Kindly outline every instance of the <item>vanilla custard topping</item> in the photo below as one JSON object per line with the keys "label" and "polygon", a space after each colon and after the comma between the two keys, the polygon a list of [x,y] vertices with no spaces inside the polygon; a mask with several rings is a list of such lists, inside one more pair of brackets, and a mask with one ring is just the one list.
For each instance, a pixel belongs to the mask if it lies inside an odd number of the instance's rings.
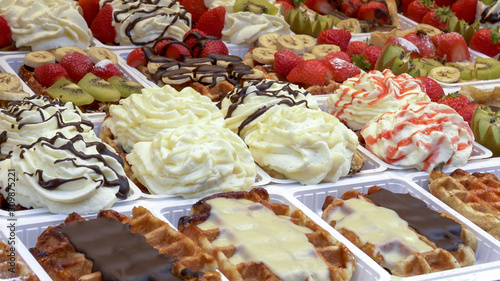
{"label": "vanilla custard topping", "polygon": [[374,245],[377,251],[375,255],[379,254],[383,256],[384,260],[382,266],[392,270],[399,261],[416,252],[424,252],[431,251],[434,249],[422,241],[421,241],[415,232],[408,228],[408,223],[400,218],[395,211],[386,208],[380,207],[363,199],[352,198],[348,200],[344,200],[342,206],[332,209],[329,213],[324,215],[324,218],[327,222],[336,221],[335,227],[337,230],[344,229],[354,232],[359,238],[362,244],[370,243]]}
{"label": "vanilla custard topping", "polygon": [[235,253],[229,260],[234,264],[249,262],[261,262],[270,268],[273,273],[283,280],[330,280],[330,274],[326,263],[319,255],[305,234],[313,232],[309,228],[296,225],[286,218],[275,215],[272,211],[261,204],[244,199],[215,198],[206,201],[211,207],[210,214],[207,220],[197,226],[204,230],[220,228],[220,235],[212,242],[217,246],[222,246],[234,245],[237,249]]}

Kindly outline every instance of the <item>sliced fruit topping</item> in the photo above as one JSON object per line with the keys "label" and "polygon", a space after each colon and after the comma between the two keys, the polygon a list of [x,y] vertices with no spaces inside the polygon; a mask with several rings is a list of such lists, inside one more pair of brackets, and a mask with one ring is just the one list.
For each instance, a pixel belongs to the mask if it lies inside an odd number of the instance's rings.
{"label": "sliced fruit topping", "polygon": [[125,98],[129,96],[134,93],[140,94],[142,89],[144,88],[141,84],[137,83],[125,78],[118,76],[113,76],[106,80],[110,83],[110,84],[121,93],[121,98]]}
{"label": "sliced fruit topping", "polygon": [[345,30],[331,29],[323,31],[319,34],[317,40],[318,44],[332,44],[336,45],[340,47],[342,51],[345,51],[349,42],[350,41],[352,36],[351,33]]}
{"label": "sliced fruit topping", "polygon": [[286,77],[290,72],[291,70],[297,66],[297,65],[301,62],[305,60],[299,56],[291,51],[286,49],[282,50],[280,50],[274,53],[274,69],[277,73]]}
{"label": "sliced fruit topping", "polygon": [[9,45],[13,42],[11,29],[9,25],[5,19],[1,16],[0,17],[0,47],[4,47]]}
{"label": "sliced fruit topping", "polygon": [[402,47],[405,51],[405,52],[409,52],[411,53],[411,57],[420,57],[420,52],[417,46],[408,40],[402,37],[398,37],[393,36],[389,37],[385,45],[390,44],[394,44]]}
{"label": "sliced fruit topping", "polygon": [[327,78],[328,78],[340,83],[344,81],[361,73],[361,69],[352,63],[346,61],[338,58],[334,58],[327,61],[326,64],[328,72],[327,73]]}
{"label": "sliced fruit topping", "polygon": [[183,38],[183,41],[191,50],[197,42],[205,36],[207,36],[207,34],[201,30],[197,29],[191,29],[185,34]]}
{"label": "sliced fruit topping", "polygon": [[99,12],[94,19],[91,26],[91,30],[95,38],[104,43],[111,43],[114,41],[116,34],[116,30],[112,24],[113,18],[112,19],[113,7],[109,4],[102,7]]}
{"label": "sliced fruit topping", "polygon": [[175,38],[170,38],[168,39],[161,39],[154,44],[153,48],[158,55],[169,57],[174,59],[179,60],[193,57],[190,49],[184,42],[176,40]]}
{"label": "sliced fruit topping", "polygon": [[99,0],[79,0],[78,3],[79,5],[82,9],[83,16],[85,20],[87,23],[88,27],[91,27],[92,23],[92,22],[99,12],[100,9]]}
{"label": "sliced fruit topping", "polygon": [[290,71],[286,78],[289,82],[302,84],[313,85],[318,85],[323,86],[325,82],[326,72],[327,74],[327,69],[320,61],[313,59],[311,60],[305,60],[301,62],[294,68]]}
{"label": "sliced fruit topping", "polygon": [[32,68],[36,68],[42,65],[51,63],[55,63],[56,59],[54,55],[50,52],[46,51],[34,51],[36,52],[31,52],[26,54],[23,61],[24,65],[28,66]]}
{"label": "sliced fruit topping", "polygon": [[306,34],[312,36],[316,38],[320,32],[324,30],[331,29],[334,25],[335,20],[334,16],[328,14],[324,15],[309,16],[308,11],[303,11],[298,7],[288,11],[285,15],[285,21],[289,23],[291,30],[297,34]]}
{"label": "sliced fruit topping", "polygon": [[407,34],[402,38],[404,38],[412,43],[418,48],[420,55],[419,57],[424,58],[429,58],[431,59],[435,57],[435,48],[433,43],[432,42],[430,37],[424,32],[420,31],[415,31],[417,32],[411,32]]}
{"label": "sliced fruit topping", "polygon": [[210,54],[216,54],[214,53],[228,55],[229,52],[227,47],[223,41],[216,39],[218,40],[213,40],[207,39],[205,43],[203,49],[200,45],[200,47],[196,46],[192,49],[194,57],[202,58]]}
{"label": "sliced fruit topping", "polygon": [[61,78],[54,84],[50,87],[46,89],[47,93],[54,99],[58,98],[64,103],[71,100],[75,105],[80,106],[90,104],[95,100],[92,96],[85,92],[77,84],[73,83],[65,78]]}
{"label": "sliced fruit topping", "polygon": [[93,96],[95,100],[106,102],[112,102],[117,101],[121,98],[121,93],[116,89],[114,88],[112,84],[99,77],[98,77],[91,73],[87,73],[78,83],[78,86],[83,89],[83,91]]}
{"label": "sliced fruit topping", "polygon": [[143,48],[135,48],[127,57],[127,63],[128,65],[133,67],[146,66],[147,64],[146,57],[142,49]]}
{"label": "sliced fruit topping", "polygon": [[94,66],[91,72],[92,73],[97,76],[105,80],[107,80],[111,77],[116,76],[121,76],[123,75],[121,71],[119,69],[112,61],[108,60],[103,60],[94,65]]}
{"label": "sliced fruit topping", "polygon": [[363,53],[364,53],[368,46],[368,44],[362,41],[353,41],[348,44],[348,45],[345,52],[350,56],[356,55],[360,55]]}
{"label": "sliced fruit topping", "polygon": [[88,56],[75,51],[68,53],[64,55],[59,63],[61,66],[65,68],[68,73],[70,80],[76,83],[78,83],[87,73],[91,72],[93,68],[93,64],[91,60]]}
{"label": "sliced fruit topping", "polygon": [[391,24],[391,19],[389,15],[388,9],[385,3],[376,1],[371,1],[364,4],[359,8],[358,15],[358,19],[362,20],[373,21],[383,25],[384,24]]}
{"label": "sliced fruit topping", "polygon": [[480,106],[482,107],[477,107],[474,113],[471,125],[472,130],[476,141],[492,151],[494,157],[500,157],[500,111],[493,112],[490,107],[484,106]]}
{"label": "sliced fruit topping", "polygon": [[436,55],[444,59],[448,62],[458,62],[468,60],[470,59],[470,54],[469,49],[465,40],[463,36],[456,32],[452,32],[448,33],[444,33],[435,35],[432,40],[436,48]]}
{"label": "sliced fruit topping", "polygon": [[63,78],[69,78],[67,71],[62,66],[57,63],[48,63],[50,64],[45,64],[38,67],[34,69],[34,75],[38,82],[45,87],[49,87],[56,83],[59,79]]}
{"label": "sliced fruit topping", "polygon": [[500,78],[500,62],[492,58],[477,57],[475,60],[474,69],[475,67],[475,77],[480,80],[489,80],[496,79]]}
{"label": "sliced fruit topping", "polygon": [[220,6],[209,10],[201,15],[198,21],[197,28],[204,32],[208,35],[213,36],[220,38],[222,37],[222,31],[224,27],[225,15],[226,11],[223,6]]}
{"label": "sliced fruit topping", "polygon": [[430,99],[434,102],[438,102],[445,94],[445,93],[442,87],[434,79],[427,77],[418,76],[416,78],[423,82],[424,86],[425,86],[425,90]]}
{"label": "sliced fruit topping", "polygon": [[205,5],[204,0],[182,0],[182,4],[191,15],[192,23],[195,24],[197,23],[200,17],[204,12],[208,11],[208,9]]}
{"label": "sliced fruit topping", "polygon": [[443,96],[439,101],[438,99],[438,103],[445,104],[449,106],[458,112],[461,108],[471,104],[470,100],[465,96],[460,94],[457,92]]}
{"label": "sliced fruit topping", "polygon": [[431,70],[428,75],[437,81],[444,83],[454,83],[458,81],[460,77],[460,72],[457,68],[446,66],[439,66],[441,67],[436,67]]}

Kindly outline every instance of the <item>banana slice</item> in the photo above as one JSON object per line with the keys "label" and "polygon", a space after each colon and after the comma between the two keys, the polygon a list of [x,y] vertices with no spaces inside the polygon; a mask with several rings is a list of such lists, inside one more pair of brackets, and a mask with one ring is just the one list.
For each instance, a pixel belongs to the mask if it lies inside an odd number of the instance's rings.
{"label": "banana slice", "polygon": [[361,31],[361,26],[358,20],[353,18],[349,18],[351,19],[345,19],[338,22],[336,26],[337,28],[349,31],[351,33],[360,33]]}
{"label": "banana slice", "polygon": [[304,60],[317,59],[316,55],[307,52],[305,53],[301,56]]}
{"label": "banana slice", "polygon": [[79,52],[86,55],[88,54],[82,49],[78,47],[59,47],[61,48],[57,48],[54,52],[55,59],[58,63],[62,58],[63,56],[70,52],[74,51]]}
{"label": "banana slice", "polygon": [[441,67],[436,67],[431,70],[428,75],[430,77],[440,82],[445,83],[454,83],[458,81],[460,77],[460,71],[456,68],[447,66],[443,66]]}
{"label": "banana slice", "polygon": [[30,95],[29,93],[21,91],[7,90],[0,90],[0,100],[3,101],[20,101],[24,99],[25,97],[29,97]]}
{"label": "banana slice", "polygon": [[277,33],[267,33],[260,36],[259,37],[257,41],[257,46],[260,47],[264,47],[273,49],[277,49],[277,38],[281,35]]}
{"label": "banana slice", "polygon": [[317,59],[321,59],[322,58],[328,54],[335,51],[339,51],[341,50],[339,46],[331,44],[321,44],[313,47],[311,53],[316,56]]}
{"label": "banana slice", "polygon": [[2,90],[15,91],[22,91],[23,89],[21,81],[18,77],[10,73],[0,73],[0,89]]}
{"label": "banana slice", "polygon": [[118,64],[118,59],[116,55],[111,51],[105,48],[101,47],[90,47],[86,52],[87,54],[90,58],[93,63],[93,64],[97,64],[99,61],[104,60],[109,60],[113,62],[114,64]]}
{"label": "banana slice", "polygon": [[303,41],[305,48],[305,52],[309,52],[310,53],[312,49],[317,43],[316,39],[313,37],[309,35],[305,34],[298,34],[294,36],[296,37]]}
{"label": "banana slice", "polygon": [[279,50],[283,49],[287,49],[293,52],[298,55],[302,55],[305,51],[305,46],[303,41],[299,38],[294,35],[280,35],[277,39],[277,49]]}
{"label": "banana slice", "polygon": [[31,52],[26,54],[24,57],[24,62],[23,60],[24,65],[29,66],[27,67],[35,68],[42,65],[50,63],[55,63],[55,56],[51,53],[47,51],[34,51],[36,52]]}
{"label": "banana slice", "polygon": [[416,31],[425,32],[431,39],[434,35],[439,34],[443,32],[439,29],[435,27],[428,24],[418,24],[416,27]]}
{"label": "banana slice", "polygon": [[273,64],[274,62],[274,53],[278,52],[276,51],[278,50],[269,48],[261,47],[257,47],[252,50],[252,56],[254,60],[262,64]]}

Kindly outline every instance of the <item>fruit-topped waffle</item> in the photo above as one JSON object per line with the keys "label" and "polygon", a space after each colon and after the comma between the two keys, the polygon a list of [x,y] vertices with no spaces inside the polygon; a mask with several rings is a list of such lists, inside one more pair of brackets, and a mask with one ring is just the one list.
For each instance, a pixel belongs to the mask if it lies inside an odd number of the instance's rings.
{"label": "fruit-topped waffle", "polygon": [[0,0],[0,51],[33,51],[48,50],[66,46],[74,46],[83,49],[87,49],[92,43],[93,38],[92,33],[81,14],[80,8],[77,1],[53,0]]}
{"label": "fruit-topped waffle", "polygon": [[19,70],[19,75],[37,95],[45,95],[54,99],[58,97],[62,102],[71,101],[85,112],[102,112],[106,110],[110,103],[117,103],[120,98],[128,96],[133,93],[139,93],[143,86],[124,77],[122,71],[117,67],[118,59],[113,52],[101,47],[91,47],[85,51],[75,47],[64,47],[49,51],[40,51],[27,53],[24,57],[24,63]]}
{"label": "fruit-topped waffle", "polygon": [[213,36],[208,36],[203,32],[195,29],[187,33],[183,41],[179,41],[174,38],[163,38],[156,42],[152,48],[146,47],[137,48],[130,53],[127,58],[127,64],[136,68],[148,78],[160,86],[170,85],[180,91],[185,87],[191,87],[214,100],[219,100],[220,96],[232,90],[235,85],[239,84],[241,80],[258,79],[262,77],[262,73],[243,63],[241,58],[228,54],[228,50],[224,42]]}

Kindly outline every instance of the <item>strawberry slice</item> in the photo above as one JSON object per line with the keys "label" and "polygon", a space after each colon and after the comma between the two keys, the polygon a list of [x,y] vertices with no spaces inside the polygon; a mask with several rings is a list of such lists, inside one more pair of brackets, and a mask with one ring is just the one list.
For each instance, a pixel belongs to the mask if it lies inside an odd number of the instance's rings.
{"label": "strawberry slice", "polygon": [[315,59],[310,60],[305,60],[301,62],[295,67],[290,71],[286,78],[290,82],[295,83],[299,83],[309,85],[317,85],[324,86],[327,70],[327,69],[322,63]]}
{"label": "strawberry slice", "polygon": [[119,76],[119,77],[123,76],[122,72],[119,69],[112,61],[108,60],[102,60],[95,64],[91,72],[92,73],[97,76],[105,80],[106,80],[111,77],[115,76]]}
{"label": "strawberry slice", "polygon": [[113,10],[112,6],[108,4],[108,5],[103,6],[99,12],[94,19],[91,25],[91,30],[95,38],[104,43],[111,43],[114,41],[116,34],[116,29],[112,26],[113,18],[112,14]]}
{"label": "strawberry slice", "polygon": [[350,62],[337,58],[333,58],[327,62],[327,78],[331,79],[337,82],[341,83],[348,79],[357,75],[361,73],[361,69],[357,66]]}
{"label": "strawberry slice", "polygon": [[301,62],[305,60],[304,59],[291,51],[287,49],[283,49],[278,51],[274,54],[275,61],[274,62],[274,68],[276,72],[277,73],[281,75],[287,76],[290,72],[296,66]]}
{"label": "strawberry slice", "polygon": [[447,62],[458,62],[462,61],[469,60],[470,54],[466,41],[462,35],[456,32],[452,32],[448,33],[444,33],[433,36],[432,41],[436,48],[436,55],[442,58],[446,59]]}
{"label": "strawberry slice", "polygon": [[142,48],[135,48],[127,57],[127,64],[132,67],[146,66],[147,64],[146,57]]}
{"label": "strawberry slice", "polygon": [[183,42],[173,38],[165,39],[159,41],[154,44],[153,48],[158,55],[176,59],[177,60],[181,60],[186,57],[192,58],[192,52],[187,45]]}
{"label": "strawberry slice", "polygon": [[45,64],[35,68],[34,73],[35,79],[42,85],[47,88],[51,86],[63,77],[68,79],[70,77],[64,67],[57,63],[48,63],[50,64]]}

